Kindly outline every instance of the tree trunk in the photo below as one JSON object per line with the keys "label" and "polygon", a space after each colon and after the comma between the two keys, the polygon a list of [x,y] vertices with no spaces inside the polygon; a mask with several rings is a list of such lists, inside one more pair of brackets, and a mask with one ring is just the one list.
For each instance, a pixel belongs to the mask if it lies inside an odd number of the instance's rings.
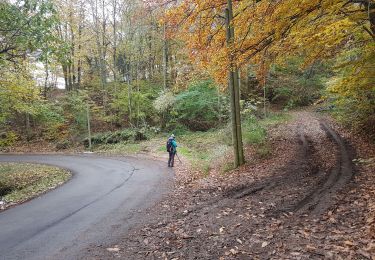
{"label": "tree trunk", "polygon": [[72,77],[72,67],[70,63],[68,66],[67,76],[68,75],[69,90],[73,90]]}
{"label": "tree trunk", "polygon": [[132,94],[131,79],[131,69],[130,62],[129,60],[129,65],[127,66],[128,68],[127,75],[128,93],[128,106],[129,120],[129,124],[132,125],[132,101],[131,103],[132,98]]}
{"label": "tree trunk", "polygon": [[165,91],[168,87],[168,42],[166,36],[166,27],[164,22],[163,27],[163,38],[164,36],[163,45],[163,83],[164,89]]}
{"label": "tree trunk", "polygon": [[117,55],[117,23],[116,19],[117,5],[117,0],[114,0],[113,3],[113,76],[115,84],[115,93],[116,91],[117,72],[118,71],[116,71]]}
{"label": "tree trunk", "polygon": [[65,89],[68,91],[70,91],[70,88],[68,78],[67,65],[62,65],[63,72],[65,85]]}
{"label": "tree trunk", "polygon": [[80,7],[80,16],[79,14],[80,19],[78,29],[78,53],[77,72],[77,89],[80,89],[81,87],[82,68],[82,35],[83,27],[84,13],[84,9],[82,4]]}
{"label": "tree trunk", "polygon": [[[230,91],[231,105],[232,132],[233,143],[234,149],[234,167],[238,167],[244,163],[241,123],[240,110],[239,84],[238,74],[238,70],[235,64],[233,55],[231,53],[229,57],[230,63],[228,74],[228,87]],[[234,39],[234,30],[232,24],[233,14],[232,5],[232,1],[228,0],[227,4],[226,15],[226,24],[227,30],[226,34],[227,38],[227,46],[230,47],[232,46]]]}
{"label": "tree trunk", "polygon": [[44,88],[43,95],[46,99],[47,97],[48,84],[49,74],[48,58],[48,57],[47,55],[45,63],[45,79]]}
{"label": "tree trunk", "polygon": [[[70,24],[71,44],[71,83],[72,89],[75,89],[76,82],[75,65],[75,38],[72,24],[73,23],[72,18],[72,17],[69,18],[71,19]],[[72,14],[70,15],[72,16]]]}
{"label": "tree trunk", "polygon": [[30,115],[31,114],[27,113],[25,115],[25,121],[26,135],[27,141],[30,141],[31,139],[30,122]]}

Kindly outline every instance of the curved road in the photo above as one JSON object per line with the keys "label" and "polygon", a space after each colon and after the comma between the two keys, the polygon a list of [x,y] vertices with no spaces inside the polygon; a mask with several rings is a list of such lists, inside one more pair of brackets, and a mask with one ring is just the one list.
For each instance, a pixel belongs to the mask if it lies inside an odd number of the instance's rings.
{"label": "curved road", "polygon": [[11,161],[33,162],[54,165],[68,169],[74,173],[72,179],[58,188],[28,202],[9,209],[0,213],[0,259],[74,259],[81,258],[86,248],[95,245],[109,244],[117,239],[132,225],[142,220],[142,210],[156,201],[167,189],[167,184],[174,173],[161,162],[151,161],[142,161],[138,159],[120,157],[74,156],[52,155],[0,155],[0,162]]}

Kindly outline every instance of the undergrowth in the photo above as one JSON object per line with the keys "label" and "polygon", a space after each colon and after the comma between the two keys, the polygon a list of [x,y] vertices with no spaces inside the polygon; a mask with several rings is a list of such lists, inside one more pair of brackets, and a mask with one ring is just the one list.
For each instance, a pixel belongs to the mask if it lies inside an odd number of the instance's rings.
{"label": "undergrowth", "polygon": [[[225,159],[232,156],[232,142],[231,125],[227,124],[225,127],[204,131],[185,131],[175,137],[178,144],[178,154],[187,159],[193,171],[200,172],[202,176],[208,175],[213,167],[217,168],[222,172],[227,172],[233,169],[233,164]],[[270,156],[272,148],[267,141],[267,129],[286,122],[290,117],[284,113],[271,113],[268,117],[261,119],[251,115],[243,118],[242,129],[244,146],[249,145],[254,147],[256,151],[256,156],[261,159],[266,158]],[[166,142],[169,134],[166,133],[155,136],[149,140],[141,141],[128,140],[112,144],[109,143],[98,145],[94,151],[112,154],[120,153],[129,154],[134,154],[143,152],[167,156],[166,147]],[[176,164],[178,165],[178,159],[176,158]]]}
{"label": "undergrowth", "polygon": [[[225,162],[225,158],[231,155],[232,151],[231,140],[231,127],[229,123],[225,128],[218,129],[205,132],[190,132],[178,137],[179,147],[178,152],[189,160],[194,170],[197,170],[201,172],[203,176],[207,175],[212,167],[219,167],[221,172],[227,172],[233,169],[233,164],[231,163]],[[255,147],[257,157],[261,159],[266,158],[270,156],[272,148],[267,141],[267,129],[286,122],[290,119],[289,115],[282,113],[273,113],[263,119],[259,119],[254,116],[249,116],[243,119],[242,128],[244,145],[250,145]]]}
{"label": "undergrowth", "polygon": [[68,171],[60,168],[50,166],[26,163],[0,163],[0,198],[9,203],[16,203],[24,201],[36,196],[67,181],[71,175]]}

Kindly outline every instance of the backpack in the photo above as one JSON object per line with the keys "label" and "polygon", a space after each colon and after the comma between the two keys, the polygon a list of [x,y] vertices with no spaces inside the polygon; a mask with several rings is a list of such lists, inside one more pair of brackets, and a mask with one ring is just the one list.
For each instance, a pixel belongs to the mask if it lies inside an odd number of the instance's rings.
{"label": "backpack", "polygon": [[166,146],[167,152],[172,152],[173,147],[172,144],[172,140],[174,139],[168,139]]}

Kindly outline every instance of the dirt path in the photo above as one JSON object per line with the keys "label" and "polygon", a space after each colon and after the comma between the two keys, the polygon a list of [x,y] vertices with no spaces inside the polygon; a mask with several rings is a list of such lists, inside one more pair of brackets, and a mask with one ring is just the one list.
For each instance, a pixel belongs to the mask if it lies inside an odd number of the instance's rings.
{"label": "dirt path", "polygon": [[[264,160],[255,159],[252,148],[246,149],[248,162],[245,166],[226,175],[214,174],[207,178],[188,184],[181,184],[172,196],[148,211],[153,221],[133,229],[117,246],[116,254],[104,249],[94,253],[100,258],[122,257],[128,259],[315,259],[330,258],[373,259],[371,254],[375,253],[375,232],[373,214],[375,210],[374,201],[371,195],[375,177],[371,174],[371,167],[363,170],[358,166],[354,167],[352,161],[355,157],[354,150],[336,131],[331,124],[310,112],[295,112],[291,121],[287,124],[272,129],[269,134],[270,143],[272,147],[272,156]],[[373,147],[369,149],[373,156]]]}

